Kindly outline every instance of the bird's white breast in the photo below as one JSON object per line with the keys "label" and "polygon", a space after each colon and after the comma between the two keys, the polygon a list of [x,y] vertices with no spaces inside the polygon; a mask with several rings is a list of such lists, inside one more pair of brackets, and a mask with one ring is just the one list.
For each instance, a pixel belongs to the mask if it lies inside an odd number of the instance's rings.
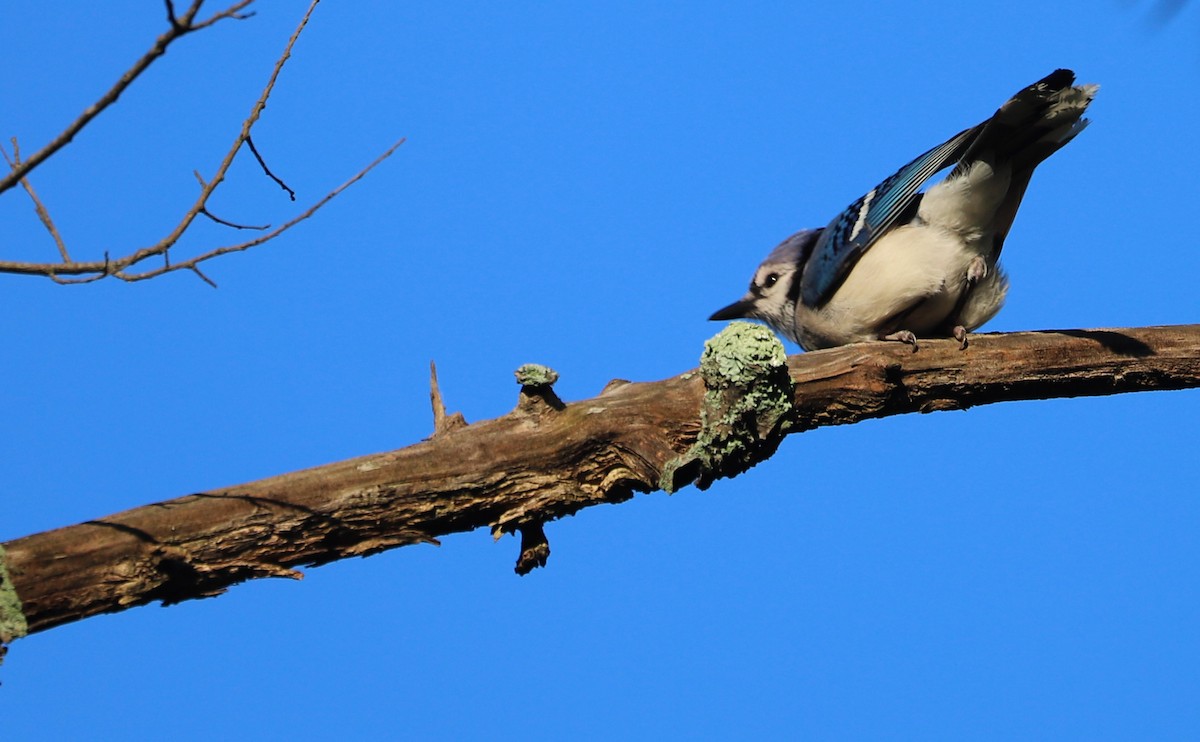
{"label": "bird's white breast", "polygon": [[947,331],[946,323],[961,324],[970,331],[992,317],[1000,309],[1007,284],[999,270],[991,265],[986,277],[973,289],[957,318],[951,318],[967,286],[967,270],[977,252],[959,234],[917,222],[897,228],[882,238],[865,253],[830,300],[818,310],[799,305],[796,311],[801,344],[810,349],[878,339],[897,330],[909,330],[920,336]]}

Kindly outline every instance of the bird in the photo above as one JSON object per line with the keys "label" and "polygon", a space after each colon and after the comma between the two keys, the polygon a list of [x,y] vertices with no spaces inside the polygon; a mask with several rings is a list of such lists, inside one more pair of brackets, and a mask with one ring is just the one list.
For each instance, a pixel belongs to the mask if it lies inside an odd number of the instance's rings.
{"label": "bird", "polygon": [[[824,227],[797,231],[773,249],[754,274],[747,294],[711,315],[710,320],[757,319],[808,351],[873,340],[908,342],[916,352],[919,338],[953,337],[966,349],[968,333],[983,325],[1002,308],[1009,282],[999,263],[1000,253],[1035,168],[1079,134],[1090,123],[1083,115],[1100,87],[1093,84],[1075,85],[1075,73],[1068,69],[1058,69],[1012,96],[990,118],[920,155],[859,198]],[[920,192],[934,175],[952,166],[948,176]]]}

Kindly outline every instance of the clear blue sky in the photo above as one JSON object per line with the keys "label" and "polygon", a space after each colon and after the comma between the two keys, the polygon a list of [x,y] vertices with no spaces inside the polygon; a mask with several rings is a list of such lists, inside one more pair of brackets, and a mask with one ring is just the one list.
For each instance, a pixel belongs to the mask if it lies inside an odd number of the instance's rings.
{"label": "clear blue sky", "polygon": [[[989,115],[1008,95],[1062,65],[1101,85],[1088,131],[1039,169],[1004,252],[1014,288],[990,331],[1186,323],[1198,321],[1196,219],[1200,12],[1189,6],[1167,26],[1152,23],[1152,5],[1097,1],[971,3],[922,0],[853,9],[841,3],[323,3],[300,42],[254,138],[273,168],[310,202],[402,136],[409,138],[393,159],[296,232],[273,244],[207,265],[219,291],[183,273],[136,285],[66,286],[0,275],[4,344],[0,461],[4,540],[180,495],[414,443],[429,434],[428,361],[437,359],[448,404],[474,421],[506,413],[517,399],[512,370],[528,361],[555,367],[564,399],[592,397],[611,377],[653,381],[696,366],[712,311],[739,296],[764,252],[796,228],[819,225],[915,154]],[[303,582],[254,581],[220,598],[90,619],[16,642],[0,672],[4,739],[396,737],[462,739],[1196,739],[1200,734],[1200,520],[1196,443],[1200,392],[1016,404],[884,420],[790,437],[771,461],[705,492],[658,493],[549,524],[550,566],[522,579],[511,573],[518,543],[482,531],[311,570]],[[302,11],[302,3],[263,3],[256,17],[185,39],[75,142],[35,173],[34,182],[79,258],[154,243],[195,196],[192,169],[211,175]],[[163,28],[161,3],[6,3],[0,58],[0,134],[33,151],[101,93]],[[296,209],[242,157],[212,207],[235,222],[280,222]],[[0,256],[52,259],[54,251],[22,193],[0,197]],[[205,223],[186,244],[199,248],[229,236]]]}

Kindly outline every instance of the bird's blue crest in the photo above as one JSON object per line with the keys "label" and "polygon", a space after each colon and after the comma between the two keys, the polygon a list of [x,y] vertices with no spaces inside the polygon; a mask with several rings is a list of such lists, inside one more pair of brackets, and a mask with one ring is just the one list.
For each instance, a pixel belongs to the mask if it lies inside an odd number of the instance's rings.
{"label": "bird's blue crest", "polygon": [[772,250],[762,264],[790,264],[801,268],[808,259],[813,248],[822,232],[823,228],[801,230],[790,236]]}

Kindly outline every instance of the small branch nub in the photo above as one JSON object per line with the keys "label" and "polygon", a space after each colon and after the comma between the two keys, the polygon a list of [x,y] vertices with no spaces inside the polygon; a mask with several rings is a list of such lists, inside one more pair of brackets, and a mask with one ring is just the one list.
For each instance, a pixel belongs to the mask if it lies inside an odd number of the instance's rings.
{"label": "small branch nub", "polygon": [[550,551],[548,540],[544,532],[544,525],[540,522],[521,525],[521,551],[514,569],[518,575],[526,575],[534,569],[546,565]]}
{"label": "small branch nub", "polygon": [[514,372],[517,382],[522,385],[516,412],[532,415],[539,415],[551,412],[557,412],[565,409],[565,405],[552,389],[552,385],[558,380],[559,376],[555,370],[539,364],[524,364]]}

